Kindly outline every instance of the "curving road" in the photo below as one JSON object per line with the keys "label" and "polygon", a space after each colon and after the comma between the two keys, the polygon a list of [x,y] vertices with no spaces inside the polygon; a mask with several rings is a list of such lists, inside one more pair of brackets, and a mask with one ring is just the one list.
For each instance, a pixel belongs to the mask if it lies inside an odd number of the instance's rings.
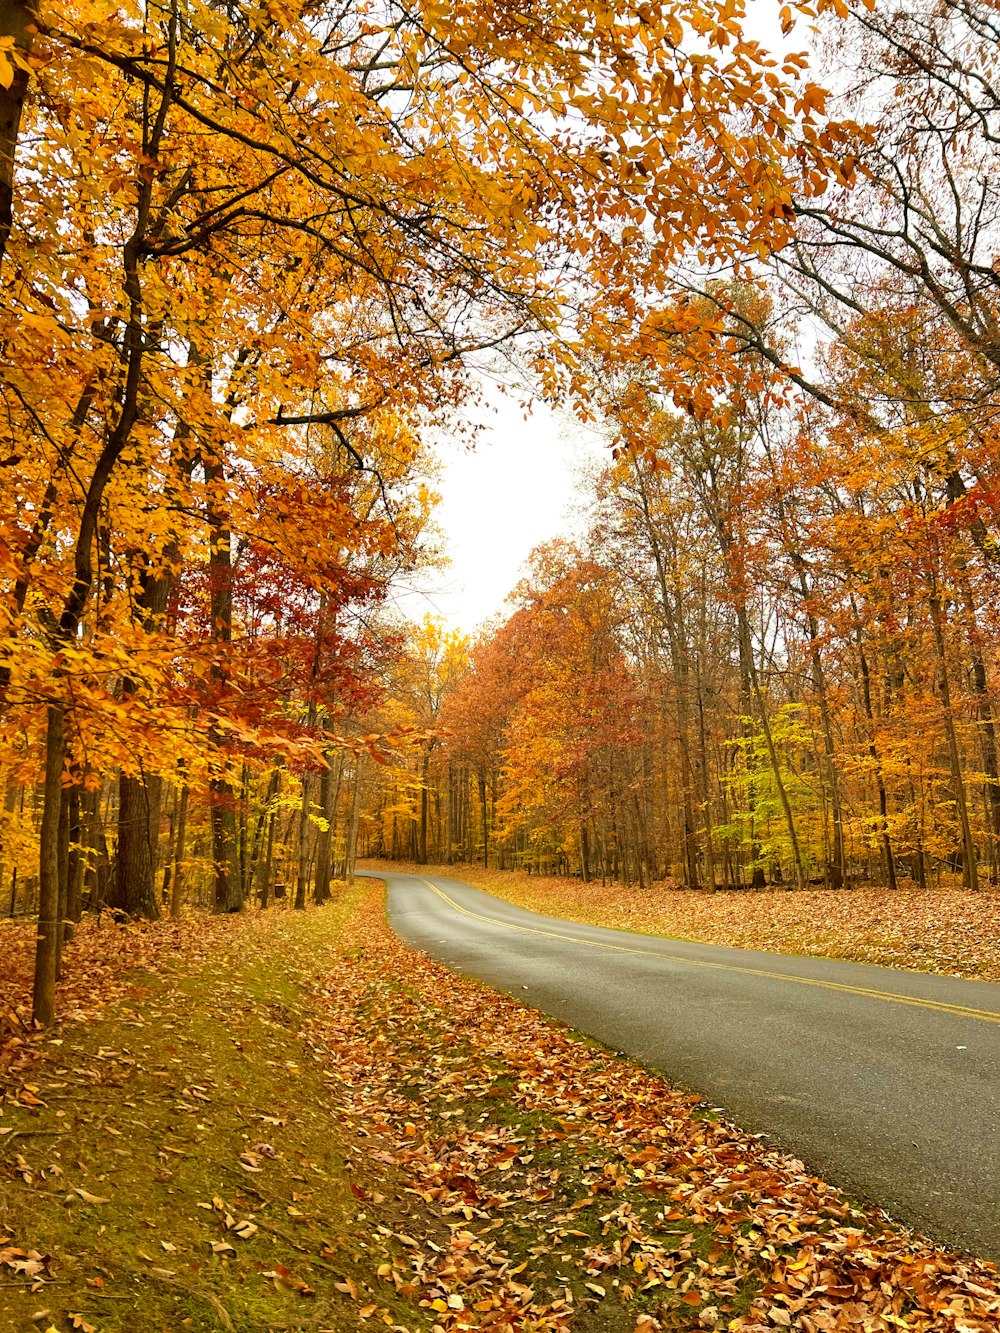
{"label": "curving road", "polygon": [[437,959],[508,992],[692,1089],[749,1131],[766,1134],[856,1198],[881,1206],[897,1218],[943,1242],[1000,1262],[1000,985],[849,963],[719,947],[604,929],[529,913],[453,879],[371,872],[388,886],[388,918],[400,937]]}

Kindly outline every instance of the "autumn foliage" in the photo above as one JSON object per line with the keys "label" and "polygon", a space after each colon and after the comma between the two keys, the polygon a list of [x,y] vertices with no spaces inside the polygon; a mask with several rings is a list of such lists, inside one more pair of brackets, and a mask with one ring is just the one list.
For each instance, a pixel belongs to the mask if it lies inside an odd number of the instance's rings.
{"label": "autumn foliage", "polygon": [[544,15],[500,4],[223,5],[11,3],[0,22],[0,331],[5,433],[0,539],[4,892],[40,917],[35,1017],[50,1021],[66,930],[87,901],[153,917],[167,898],[176,914],[193,891],[224,913],[276,888],[324,897],[335,859],[352,863],[364,766],[379,748],[362,715],[373,707],[398,634],[376,619],[392,581],[428,557],[429,431],[456,424],[474,388],[468,358],[507,344],[546,392],[591,408],[589,360],[657,359],[664,330],[698,360],[707,330],[688,317],[677,264],[748,266],[791,241],[794,191],[817,197],[861,130],[829,116],[799,54],[777,59],[743,33],[741,8],[726,1],[546,6]]}
{"label": "autumn foliage", "polygon": [[[823,187],[793,189],[794,232],[755,269],[679,274],[673,301],[642,315],[642,337],[618,340],[616,357],[598,340],[583,341],[591,426],[605,434],[611,458],[585,491],[589,516],[570,541],[536,551],[501,620],[471,644],[469,669],[451,691],[431,805],[443,811],[431,841],[437,857],[642,884],[664,879],[689,888],[878,884],[980,888],[1000,881],[1000,775],[997,738],[997,349],[996,221],[995,148],[982,126],[997,126],[995,15],[987,5],[961,0],[894,15],[876,5],[832,5],[837,20],[821,19],[817,47],[831,91],[824,105],[867,125]],[[364,844],[376,855],[405,855],[405,827],[384,833],[386,802],[378,798]]]}
{"label": "autumn foliage", "polygon": [[[50,1019],[64,936],[86,902],[149,917],[194,897],[230,912],[252,897],[322,898],[359,849],[425,858],[455,853],[645,882],[666,875],[688,885],[885,881],[998,877],[1000,788],[994,720],[995,316],[993,140],[970,127],[992,123],[990,15],[976,0],[925,5],[896,32],[875,5],[782,8],[783,53],[771,56],[732,3],[549,6],[541,17],[504,5],[226,7],[154,5],[10,5],[0,43],[3,447],[0,541],[4,897],[40,916],[35,1014]],[[430,431],[459,428],[475,388],[469,359],[502,345],[546,393],[574,407],[612,446],[589,533],[538,553],[505,624],[472,646],[396,625],[384,606],[394,583],[432,557]],[[812,41],[829,91],[811,80],[798,37]],[[914,126],[951,125],[929,145]]]}

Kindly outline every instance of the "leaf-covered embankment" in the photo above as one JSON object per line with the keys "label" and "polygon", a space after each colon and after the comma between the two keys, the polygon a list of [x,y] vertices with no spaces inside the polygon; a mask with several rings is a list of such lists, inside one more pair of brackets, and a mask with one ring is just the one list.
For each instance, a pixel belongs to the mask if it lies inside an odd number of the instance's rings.
{"label": "leaf-covered embankment", "polygon": [[166,1329],[310,1330],[384,1326],[398,1330],[697,1330],[838,1329],[991,1330],[1000,1316],[995,1269],[919,1243],[878,1216],[854,1210],[836,1191],[643,1070],[567,1032],[513,999],[464,980],[402,945],[385,924],[378,887],[367,885],[319,912],[250,914],[214,926],[210,952],[164,956],[101,1015],[25,1042],[8,1074],[0,1123],[1,1324],[18,1329],[39,1309],[59,1332],[88,1325],[102,1333],[165,1333]]}
{"label": "leaf-covered embankment", "polygon": [[615,883],[583,882],[578,878],[538,876],[471,865],[423,866],[366,861],[367,868],[444,875],[461,880],[523,908],[589,924],[718,945],[846,960],[1000,982],[1000,892],[983,890],[973,893],[956,888],[935,890],[867,888],[846,890],[693,892],[655,883],[647,889]]}

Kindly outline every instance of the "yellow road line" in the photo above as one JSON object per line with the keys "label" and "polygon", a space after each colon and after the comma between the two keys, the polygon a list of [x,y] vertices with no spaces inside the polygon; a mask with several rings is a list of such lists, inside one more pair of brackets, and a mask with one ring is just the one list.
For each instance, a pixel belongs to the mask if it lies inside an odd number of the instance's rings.
{"label": "yellow road line", "polygon": [[618,945],[601,941],[589,940],[545,929],[513,924],[466,909],[429,881],[421,878],[421,882],[457,912],[493,926],[570,942],[579,945],[628,954],[647,956],[697,967],[719,970],[820,988],[931,1010],[990,1023],[1000,1023],[1000,1013],[874,989],[754,968],[690,958],[654,950]]}

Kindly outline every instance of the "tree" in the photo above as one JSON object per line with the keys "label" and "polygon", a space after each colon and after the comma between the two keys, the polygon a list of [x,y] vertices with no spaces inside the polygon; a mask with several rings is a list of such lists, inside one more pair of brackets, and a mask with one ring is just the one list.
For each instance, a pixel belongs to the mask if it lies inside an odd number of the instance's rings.
{"label": "tree", "polygon": [[[31,733],[43,777],[35,1018],[51,1021],[57,960],[71,887],[69,825],[87,787],[115,775],[118,807],[117,892],[135,911],[155,913],[161,784],[176,785],[207,807],[216,909],[238,909],[246,890],[253,774],[282,756],[304,779],[296,846],[302,883],[312,855],[310,769],[330,762],[329,714],[299,675],[283,693],[238,610],[236,586],[246,551],[268,546],[312,607],[331,605],[342,569],[416,562],[428,501],[416,478],[427,426],[449,424],[473,390],[465,370],[471,352],[516,339],[548,392],[587,396],[576,339],[626,359],[657,342],[681,258],[743,266],[790,238],[789,194],[804,172],[809,191],[853,131],[827,122],[798,59],[773,67],[763,49],[742,39],[739,13],[725,0],[682,9],[672,4],[550,6],[542,19],[497,4],[339,11],[324,5],[262,10],[174,0],[97,10],[84,3],[8,8],[0,20],[0,239],[4,243],[2,331],[6,449],[18,493],[0,504],[4,607],[0,683],[11,724]],[[677,306],[672,331],[696,357],[705,339]],[[204,811],[187,809],[186,836],[202,837]],[[282,643],[284,625],[276,619],[263,637]]]}

